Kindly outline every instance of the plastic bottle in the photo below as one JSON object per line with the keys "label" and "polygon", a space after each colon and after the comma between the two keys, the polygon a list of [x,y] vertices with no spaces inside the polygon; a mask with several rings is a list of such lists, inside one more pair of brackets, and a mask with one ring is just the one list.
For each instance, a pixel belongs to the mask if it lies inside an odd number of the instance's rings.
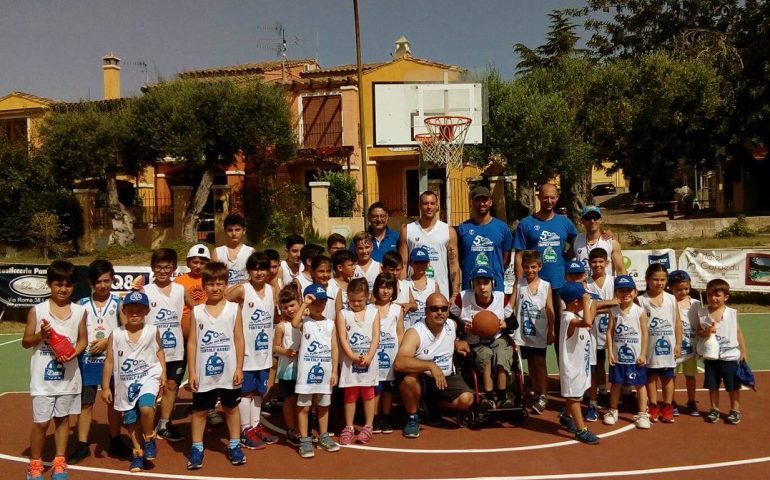
{"label": "plastic bottle", "polygon": [[[75,355],[75,348],[67,337],[60,334],[51,328],[49,332],[48,341],[49,346],[50,346],[57,358],[68,358]],[[50,323],[46,320],[43,320],[42,323],[50,327]]]}

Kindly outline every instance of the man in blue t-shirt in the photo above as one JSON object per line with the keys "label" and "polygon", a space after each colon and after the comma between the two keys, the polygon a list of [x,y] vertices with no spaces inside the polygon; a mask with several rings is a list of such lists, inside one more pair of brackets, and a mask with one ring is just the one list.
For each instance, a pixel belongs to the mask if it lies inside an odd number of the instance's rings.
{"label": "man in blue t-shirt", "polygon": [[[384,254],[390,251],[398,251],[398,247],[400,235],[398,230],[394,230],[388,227],[388,213],[383,203],[378,201],[369,205],[368,214],[369,226],[368,231],[372,237],[372,250],[371,257],[373,260],[381,263]],[[350,251],[355,251],[352,239],[349,246]]]}
{"label": "man in blue t-shirt", "polygon": [[476,266],[483,265],[488,267],[494,275],[494,289],[499,292],[504,290],[504,273],[510,261],[510,254],[513,244],[513,236],[507,224],[491,215],[492,200],[490,190],[483,186],[477,186],[471,192],[473,217],[457,226],[457,232],[459,248],[461,258],[462,286],[463,290],[468,290],[472,288],[469,276]]}

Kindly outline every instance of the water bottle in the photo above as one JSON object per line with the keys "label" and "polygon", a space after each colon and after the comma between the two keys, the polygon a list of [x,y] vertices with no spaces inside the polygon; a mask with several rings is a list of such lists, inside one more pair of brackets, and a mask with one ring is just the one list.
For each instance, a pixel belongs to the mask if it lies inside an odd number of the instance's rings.
{"label": "water bottle", "polygon": [[[75,355],[75,349],[70,341],[67,337],[62,335],[51,329],[49,333],[48,343],[57,358],[68,358]],[[47,320],[43,320],[42,324],[50,326],[50,324]]]}

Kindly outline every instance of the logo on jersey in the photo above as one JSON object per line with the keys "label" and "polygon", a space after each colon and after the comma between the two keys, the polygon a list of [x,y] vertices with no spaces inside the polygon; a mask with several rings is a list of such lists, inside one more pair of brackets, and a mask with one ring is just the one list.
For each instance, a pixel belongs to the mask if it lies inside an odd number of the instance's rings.
{"label": "logo on jersey", "polygon": [[664,338],[660,338],[655,342],[654,349],[654,353],[656,356],[667,355],[671,355],[671,346],[669,342]]}
{"label": "logo on jersey", "polygon": [[307,378],[307,384],[321,384],[323,381],[325,375],[325,371],[319,362],[311,367],[308,373]]}
{"label": "logo on jersey", "polygon": [[618,323],[615,328],[614,333],[614,334],[618,336],[623,336],[634,335],[636,332],[636,330],[626,325]]}
{"label": "logo on jersey", "polygon": [[230,343],[230,337],[226,333],[208,330],[201,336],[201,342],[203,347],[209,347],[221,345],[225,345]]}
{"label": "logo on jersey", "polygon": [[206,376],[215,376],[220,375],[224,372],[225,362],[216,352],[208,358],[206,362],[204,370]]}
{"label": "logo on jersey", "polygon": [[179,318],[177,313],[169,309],[161,308],[157,313],[155,317],[155,323],[157,324],[168,323],[172,324],[178,322]]}
{"label": "logo on jersey", "polygon": [[256,336],[255,341],[255,351],[261,351],[269,349],[269,341],[270,339],[268,335],[265,330],[261,330]]}
{"label": "logo on jersey", "polygon": [[543,246],[548,245],[554,246],[560,244],[560,238],[558,234],[544,230],[539,237],[539,241]]}
{"label": "logo on jersey", "polygon": [[598,316],[598,330],[600,334],[606,334],[608,329],[609,323],[609,315],[607,314],[602,314]]}
{"label": "logo on jersey", "polygon": [[166,349],[175,349],[177,345],[177,341],[176,337],[169,327],[161,336],[161,348]]}
{"label": "logo on jersey", "polygon": [[314,340],[307,348],[306,351],[310,353],[321,354],[328,353],[332,352],[330,347],[319,342]]}
{"label": "logo on jersey", "polygon": [[494,242],[486,237],[480,235],[476,235],[472,243],[471,248],[473,250],[478,249],[489,250],[494,249]]}
{"label": "logo on jersey", "polygon": [[64,380],[65,374],[65,368],[63,364],[55,360],[51,360],[46,366],[44,370],[44,381],[59,381]]}
{"label": "logo on jersey", "polygon": [[536,328],[533,319],[537,319],[538,315],[538,312],[534,304],[526,300],[521,304],[521,315],[523,318],[522,327],[522,331],[523,335],[530,336],[536,336],[537,334]]}
{"label": "logo on jersey", "polygon": [[370,344],[371,340],[369,337],[358,332],[356,332],[350,337],[349,342],[352,346],[356,346]]}
{"label": "logo on jersey", "polygon": [[272,316],[269,312],[259,309],[255,309],[250,316],[248,328],[251,330],[255,330],[259,328],[264,328],[264,324],[273,324]]}
{"label": "logo on jersey", "polygon": [[619,348],[618,355],[618,362],[621,363],[627,363],[625,364],[635,363],[636,357],[633,351],[629,346],[624,344]]}
{"label": "logo on jersey", "polygon": [[139,396],[141,392],[142,384],[136,381],[128,386],[127,393],[128,402],[133,403]]}
{"label": "logo on jersey", "polygon": [[377,356],[378,358],[378,364],[380,369],[388,369],[390,368],[392,364],[390,356],[384,351],[380,351]]}

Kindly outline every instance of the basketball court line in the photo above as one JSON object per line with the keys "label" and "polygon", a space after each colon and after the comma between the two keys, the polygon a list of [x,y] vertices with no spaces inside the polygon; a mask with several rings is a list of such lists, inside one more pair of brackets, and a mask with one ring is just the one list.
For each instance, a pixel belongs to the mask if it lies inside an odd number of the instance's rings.
{"label": "basketball court line", "polygon": [[[553,480],[634,476],[681,472],[695,470],[703,470],[770,462],[770,457],[752,458],[703,464],[620,471],[589,472],[557,474],[529,475],[520,476],[452,477],[457,479],[470,480]],[[69,470],[90,472],[133,477],[134,478],[159,478],[185,480],[223,480],[234,477],[221,477],[183,474],[153,473],[149,472],[133,473],[126,470],[120,470],[72,465],[68,466]],[[22,463],[28,463],[28,458],[12,456],[0,453],[0,460],[4,460]],[[253,480],[300,480],[295,477],[291,479],[283,479],[260,477],[244,477]],[[441,479],[423,479],[426,480],[446,480],[446,477]],[[51,464],[46,462],[47,467]]]}
{"label": "basketball court line", "polygon": [[15,343],[21,341],[23,337],[20,337],[20,338],[9,341],[2,343],[0,343],[0,346],[2,346]]}

